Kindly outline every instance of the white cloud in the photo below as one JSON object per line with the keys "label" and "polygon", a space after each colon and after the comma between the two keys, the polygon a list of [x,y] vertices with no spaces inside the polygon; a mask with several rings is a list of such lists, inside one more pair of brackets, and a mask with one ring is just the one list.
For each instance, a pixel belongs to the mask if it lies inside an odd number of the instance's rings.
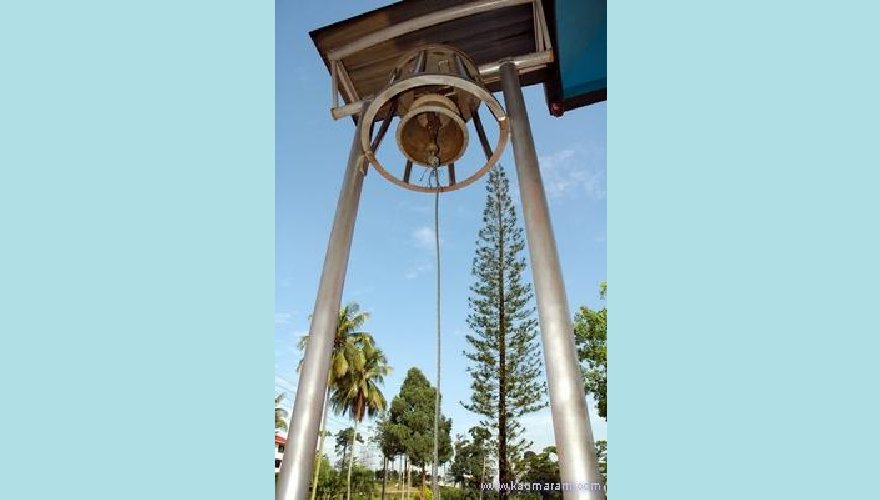
{"label": "white cloud", "polygon": [[413,243],[415,247],[426,250],[433,250],[435,247],[435,233],[433,227],[423,226],[418,226],[412,233]]}
{"label": "white cloud", "polygon": [[413,279],[417,277],[423,273],[433,268],[432,264],[424,263],[426,264],[421,264],[411,269],[404,275],[406,279]]}
{"label": "white cloud", "polygon": [[285,325],[289,324],[290,320],[292,317],[292,313],[282,312],[275,312],[275,325]]}
{"label": "white cloud", "polygon": [[545,190],[550,199],[559,199],[567,197],[574,197],[584,194],[592,200],[601,200],[605,198],[606,193],[604,168],[600,162],[603,152],[596,149],[590,150],[581,145],[577,145],[539,158]]}
{"label": "white cloud", "polygon": [[[412,231],[411,236],[412,245],[416,248],[423,251],[427,254],[433,255],[436,247],[435,235],[434,228],[427,226],[419,226]],[[407,279],[414,279],[426,271],[433,269],[433,265],[427,261],[423,261],[408,270],[404,276]],[[442,237],[439,243],[443,243]]]}

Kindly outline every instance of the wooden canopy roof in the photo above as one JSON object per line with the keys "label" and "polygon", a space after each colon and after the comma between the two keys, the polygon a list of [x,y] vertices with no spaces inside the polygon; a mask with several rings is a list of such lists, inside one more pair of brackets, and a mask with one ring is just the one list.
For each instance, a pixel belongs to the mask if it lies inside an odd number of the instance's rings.
{"label": "wooden canopy roof", "polygon": [[[404,55],[422,44],[447,44],[464,51],[480,66],[496,64],[502,59],[534,54],[542,49],[549,50],[549,35],[539,39],[544,31],[537,27],[535,5],[541,5],[531,0],[405,0],[313,31],[309,34],[332,76],[334,72],[333,62],[337,62],[338,91],[347,105],[373,96],[386,86],[391,72]],[[523,84],[532,84],[546,81],[551,73],[549,64],[524,74]],[[484,74],[484,81],[492,92],[500,90],[499,78]]]}
{"label": "wooden canopy roof", "polygon": [[[312,31],[310,35],[332,78],[333,90],[333,114],[336,118],[355,114],[360,102],[376,95],[388,84],[390,74],[401,58],[414,49],[424,44],[443,44],[455,47],[468,54],[480,68],[482,79],[491,92],[500,91],[498,68],[502,60],[513,59],[520,70],[521,85],[544,84],[549,104],[561,95],[560,72],[555,44],[556,26],[553,18],[556,13],[554,0],[403,0],[398,2]],[[343,99],[344,105],[337,104],[337,94]]]}

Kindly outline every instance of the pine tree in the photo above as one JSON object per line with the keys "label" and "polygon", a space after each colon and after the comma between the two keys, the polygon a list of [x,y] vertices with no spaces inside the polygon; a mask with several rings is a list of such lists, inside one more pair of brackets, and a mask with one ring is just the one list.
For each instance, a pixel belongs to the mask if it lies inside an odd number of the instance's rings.
{"label": "pine tree", "polygon": [[475,281],[471,288],[469,325],[473,333],[466,336],[472,350],[463,353],[471,362],[468,369],[472,379],[470,404],[462,404],[469,410],[485,417],[482,425],[491,428],[497,437],[499,478],[501,482],[512,481],[510,462],[532,444],[522,437],[523,429],[517,418],[546,406],[546,390],[541,375],[541,359],[536,340],[539,325],[535,319],[531,284],[524,281],[522,275],[527,263],[522,255],[525,245],[522,228],[518,226],[516,212],[509,191],[509,182],[502,167],[498,164],[490,173],[487,188],[487,198],[483,216],[484,225],[479,231],[472,271]]}

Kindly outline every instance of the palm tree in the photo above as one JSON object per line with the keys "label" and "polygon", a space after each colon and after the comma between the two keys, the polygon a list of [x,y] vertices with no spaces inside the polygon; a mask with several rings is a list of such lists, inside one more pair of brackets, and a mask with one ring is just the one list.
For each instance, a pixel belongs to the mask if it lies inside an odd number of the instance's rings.
{"label": "palm tree", "polygon": [[[356,436],[359,423],[367,416],[374,417],[385,411],[386,401],[379,386],[384,382],[384,377],[390,373],[391,369],[383,352],[371,344],[366,344],[361,347],[363,364],[359,369],[352,367],[345,376],[338,380],[330,399],[331,406],[336,413],[346,414],[354,419],[354,435]],[[351,478],[353,463],[355,442],[353,438],[349,458],[347,482],[347,494],[346,499],[350,500],[351,492]]]}
{"label": "palm tree", "polygon": [[[312,487],[311,500],[315,498],[321,463],[320,459],[325,435],[327,412],[327,404],[326,400],[337,386],[339,381],[346,375],[352,366],[362,368],[364,362],[361,347],[367,345],[373,346],[372,334],[359,330],[369,318],[369,313],[360,311],[359,305],[353,301],[340,309],[338,324],[334,339],[330,370],[328,374],[328,386],[322,411],[322,422],[319,434],[319,441]],[[309,341],[309,335],[299,338],[298,347],[303,352]],[[304,358],[299,361],[298,371],[302,370]]]}
{"label": "palm tree", "polygon": [[[352,364],[359,366],[364,362],[359,349],[361,345],[374,343],[373,338],[370,333],[359,330],[369,318],[369,313],[360,311],[358,303],[353,302],[341,307],[339,315],[339,321],[334,339],[333,351],[331,361],[331,379],[337,379],[344,376]],[[298,347],[303,352],[309,341],[309,335],[299,338]],[[299,361],[298,371],[301,371],[304,358]]]}
{"label": "palm tree", "polygon": [[284,430],[287,428],[287,424],[286,420],[288,412],[281,407],[281,403],[285,397],[285,393],[280,393],[275,396],[275,430]]}

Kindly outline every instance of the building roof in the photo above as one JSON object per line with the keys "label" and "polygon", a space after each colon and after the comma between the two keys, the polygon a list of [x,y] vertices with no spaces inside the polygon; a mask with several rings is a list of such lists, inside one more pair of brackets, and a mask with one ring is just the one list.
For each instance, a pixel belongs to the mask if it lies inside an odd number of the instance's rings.
{"label": "building roof", "polygon": [[[521,72],[521,85],[544,84],[549,106],[555,103],[567,109],[604,100],[606,0],[404,0],[312,31],[310,35],[330,74],[334,76],[334,61],[336,65],[339,95],[349,104],[374,96],[388,84],[389,76],[402,57],[417,47],[427,44],[447,44],[464,51],[480,66],[490,66],[504,59],[547,53],[554,60]],[[483,80],[491,92],[500,91],[500,80],[490,77]],[[556,23],[557,16],[566,20],[562,23]],[[591,65],[585,71],[579,64]],[[582,94],[591,94],[587,99],[582,98]]]}

